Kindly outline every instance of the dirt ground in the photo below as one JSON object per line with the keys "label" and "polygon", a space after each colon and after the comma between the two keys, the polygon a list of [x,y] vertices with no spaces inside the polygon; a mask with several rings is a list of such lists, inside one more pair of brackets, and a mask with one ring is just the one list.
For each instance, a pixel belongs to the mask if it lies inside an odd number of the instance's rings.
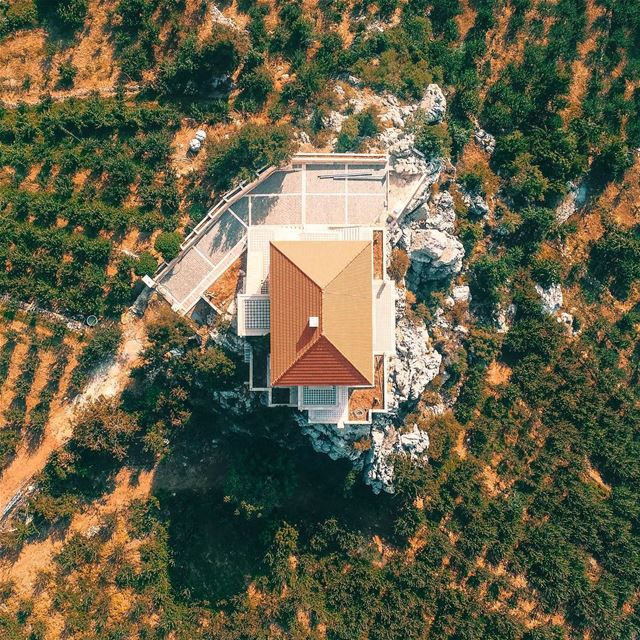
{"label": "dirt ground", "polygon": [[[113,46],[109,34],[109,12],[116,4],[114,0],[90,0],[87,12],[91,19],[86,21],[85,27],[71,43],[56,50],[46,31],[42,29],[19,32],[4,40],[0,49],[0,99],[10,105],[21,101],[31,104],[38,102],[42,94],[49,91],[54,99],[87,95],[94,90],[104,95],[112,95],[119,76],[119,70],[114,60]],[[78,70],[73,89],[65,90],[57,88],[59,64],[69,60]],[[135,84],[131,83],[128,90],[136,90]]]}
{"label": "dirt ground", "polygon": [[245,269],[246,253],[245,251],[241,257],[232,264],[209,288],[205,293],[211,300],[214,305],[224,313],[234,299],[239,289],[242,274]]}
{"label": "dirt ground", "polygon": [[65,443],[71,435],[71,419],[77,408],[87,402],[100,396],[113,396],[122,390],[128,378],[131,367],[135,365],[137,358],[145,343],[145,331],[143,321],[128,313],[124,318],[124,335],[120,350],[115,360],[97,371],[83,392],[71,404],[64,401],[64,393],[72,370],[76,362],[71,358],[61,381],[60,392],[52,403],[50,421],[46,426],[43,438],[38,448],[31,452],[25,443],[18,449],[16,457],[0,476],[0,513],[17,493],[28,486],[31,479],[43,469],[51,454]]}

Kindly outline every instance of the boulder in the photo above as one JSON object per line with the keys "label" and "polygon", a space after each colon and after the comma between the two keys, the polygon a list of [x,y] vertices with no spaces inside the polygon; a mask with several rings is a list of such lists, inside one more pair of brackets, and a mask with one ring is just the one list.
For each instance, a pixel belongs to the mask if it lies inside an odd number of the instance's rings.
{"label": "boulder", "polygon": [[563,223],[581,207],[585,204],[587,197],[587,188],[585,183],[575,183],[570,181],[567,185],[568,187],[568,193],[558,206],[555,211],[557,223]]}
{"label": "boulder", "polygon": [[[413,323],[403,315],[398,320],[396,326],[396,355],[389,360],[389,376],[391,391],[388,406],[393,409],[405,401],[417,400],[429,382],[438,375],[443,356],[431,346],[427,329],[424,323]],[[401,308],[404,315],[404,301]]]}
{"label": "boulder", "polygon": [[343,122],[347,119],[347,116],[343,115],[336,111],[331,111],[328,115],[322,118],[322,123],[324,127],[336,132],[340,132],[342,127]]}
{"label": "boulder", "polygon": [[470,290],[469,286],[465,285],[453,286],[451,295],[455,303],[456,302],[469,302],[470,298]]}
{"label": "boulder", "polygon": [[442,121],[445,115],[447,106],[446,99],[440,87],[436,84],[429,84],[418,106],[425,112],[427,122],[433,124],[438,123]]}
{"label": "boulder", "polygon": [[543,310],[546,314],[553,315],[563,306],[563,296],[561,288],[559,284],[554,284],[545,289],[536,283],[535,288],[541,299]]}
{"label": "boulder", "polygon": [[489,213],[490,209],[487,203],[481,194],[477,193],[469,193],[463,190],[462,191],[462,196],[464,203],[468,206],[470,214],[479,217],[484,217]]}
{"label": "boulder", "polygon": [[476,142],[484,151],[490,155],[494,152],[496,144],[495,137],[484,130],[480,128],[477,128],[474,133],[474,138]]}
{"label": "boulder", "polygon": [[562,324],[566,334],[570,335],[574,335],[574,328],[573,330],[574,319],[573,315],[567,312],[561,312],[557,317],[557,321]]}
{"label": "boulder", "polygon": [[502,305],[498,305],[493,317],[496,327],[496,331],[499,333],[506,333],[510,330],[516,310],[515,304],[510,304],[506,309]]}
{"label": "boulder", "polygon": [[408,253],[411,260],[413,270],[421,279],[432,280],[440,280],[452,277],[461,271],[464,254],[464,248],[460,241],[448,232],[435,229],[418,229],[411,232],[411,242]]}

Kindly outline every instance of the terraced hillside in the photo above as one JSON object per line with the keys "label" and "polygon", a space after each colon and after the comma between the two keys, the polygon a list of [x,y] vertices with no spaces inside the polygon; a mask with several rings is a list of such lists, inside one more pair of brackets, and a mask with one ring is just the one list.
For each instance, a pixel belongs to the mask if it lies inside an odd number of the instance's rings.
{"label": "terraced hillside", "polygon": [[[640,261],[640,8],[629,0],[232,0],[7,0],[0,9],[0,294],[7,297],[0,311],[0,507],[8,509],[0,525],[0,637],[14,639],[218,638],[588,640],[635,639],[640,631],[639,397]],[[425,431],[430,441],[426,459],[393,458],[394,494],[373,495],[349,461],[316,453],[289,409],[265,409],[244,394],[245,365],[224,313],[205,325],[172,314],[163,300],[152,297],[142,317],[128,310],[140,292],[139,279],[172,258],[218,196],[265,165],[284,163],[294,151],[386,152],[405,191],[422,174],[427,188],[396,238],[388,268],[407,304],[398,308],[415,370],[441,369],[401,401],[393,420],[394,433]],[[415,257],[429,224],[463,256],[461,266],[435,277]],[[243,264],[208,289],[222,307],[231,301]],[[377,448],[371,433],[351,441],[351,459],[370,460]],[[208,140],[199,154],[187,154],[188,142],[202,128]],[[35,303],[63,319],[18,310],[18,303]],[[99,317],[97,329],[66,327],[90,314]],[[434,110],[435,84],[447,103]]]}

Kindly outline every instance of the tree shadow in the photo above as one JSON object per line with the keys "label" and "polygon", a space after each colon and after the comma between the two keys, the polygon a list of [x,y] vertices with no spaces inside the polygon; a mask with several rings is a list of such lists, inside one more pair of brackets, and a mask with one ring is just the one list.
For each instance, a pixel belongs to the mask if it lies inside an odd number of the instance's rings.
{"label": "tree shadow", "polygon": [[[327,455],[315,453],[288,410],[263,409],[242,417],[241,433],[225,417],[223,432],[210,416],[202,415],[181,435],[182,443],[177,443],[172,453],[162,464],[155,477],[153,492],[158,499],[168,526],[169,542],[174,563],[171,570],[171,579],[175,592],[224,605],[264,573],[263,560],[275,533],[283,521],[299,529],[301,542],[308,540],[325,520],[334,519],[347,530],[370,536],[376,534],[390,539],[395,511],[394,504],[388,495],[376,496],[359,480],[353,482],[352,464],[346,461],[332,461]],[[189,475],[192,482],[184,482]]]}

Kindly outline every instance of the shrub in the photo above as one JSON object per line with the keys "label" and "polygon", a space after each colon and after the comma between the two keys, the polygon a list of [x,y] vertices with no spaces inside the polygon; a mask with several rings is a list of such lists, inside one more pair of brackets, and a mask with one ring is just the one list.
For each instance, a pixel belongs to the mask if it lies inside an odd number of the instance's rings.
{"label": "shrub", "polygon": [[28,29],[37,26],[37,10],[33,0],[17,0],[0,8],[0,37],[14,32],[21,29]]}
{"label": "shrub", "polygon": [[77,68],[71,63],[72,62],[68,60],[61,63],[58,70],[59,75],[58,86],[62,88],[69,88],[73,86],[74,80],[77,74]]}
{"label": "shrub", "polygon": [[180,234],[176,232],[164,232],[159,234],[155,241],[154,246],[157,251],[161,253],[164,259],[169,262],[179,255],[182,238]]}
{"label": "shrub", "polygon": [[419,123],[415,131],[415,147],[429,159],[436,157],[449,157],[451,150],[451,142],[446,128],[443,124],[433,125],[424,123]]}
{"label": "shrub", "polygon": [[336,144],[336,152],[345,152],[356,151],[361,148],[364,140],[377,134],[379,130],[377,111],[373,108],[368,108],[344,121]]}
{"label": "shrub", "polygon": [[137,276],[152,275],[157,270],[158,266],[157,260],[155,258],[151,253],[145,251],[140,254],[134,267],[134,271]]}
{"label": "shrub", "polygon": [[391,259],[387,270],[390,277],[397,283],[401,283],[405,276],[409,266],[409,257],[406,251],[399,248],[394,248],[392,252]]}
{"label": "shrub", "polygon": [[38,0],[38,8],[40,13],[49,17],[54,20],[59,24],[60,28],[66,31],[76,31],[82,27],[87,14],[88,0]]}
{"label": "shrub", "polygon": [[273,90],[274,85],[271,76],[266,67],[261,65],[247,73],[243,73],[240,77],[238,84],[240,92],[235,102],[236,107],[244,111],[255,112],[260,110]]}
{"label": "shrub", "polygon": [[561,270],[561,266],[557,261],[550,259],[536,259],[532,265],[531,274],[533,279],[544,288],[548,288],[552,285],[560,282]]}
{"label": "shrub", "polygon": [[84,406],[75,418],[73,429],[73,439],[78,446],[91,451],[107,453],[119,460],[125,459],[127,449],[139,427],[133,416],[121,410],[116,399],[102,397]]}
{"label": "shrub", "polygon": [[210,179],[216,188],[222,190],[229,188],[235,182],[242,179],[254,179],[255,171],[265,165],[280,165],[290,157],[294,150],[294,146],[291,128],[287,125],[265,125],[249,123],[245,125],[236,135],[220,142],[210,142],[208,146],[209,155],[205,170],[206,177]]}
{"label": "shrub", "polygon": [[163,94],[193,96],[210,93],[212,88],[211,79],[226,77],[233,73],[238,67],[246,54],[247,44],[244,38],[235,30],[219,24],[214,24],[212,33],[203,43],[198,43],[196,36],[188,36],[179,46],[174,57],[162,63],[156,84],[157,89]]}

